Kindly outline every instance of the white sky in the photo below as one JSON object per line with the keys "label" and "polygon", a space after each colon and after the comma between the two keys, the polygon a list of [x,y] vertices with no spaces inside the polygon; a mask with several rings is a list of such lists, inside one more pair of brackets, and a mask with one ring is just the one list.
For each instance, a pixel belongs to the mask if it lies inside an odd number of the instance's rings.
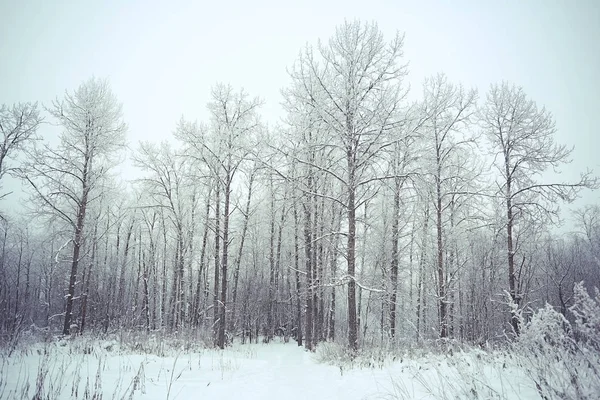
{"label": "white sky", "polygon": [[[0,0],[0,103],[37,100],[47,104],[66,90],[72,90],[92,75],[109,78],[114,92],[123,103],[125,116],[130,128],[128,141],[135,149],[139,140],[160,140],[171,137],[178,118],[201,119],[206,117],[205,107],[213,84],[222,81],[265,99],[264,119],[272,125],[281,117],[280,90],[289,83],[286,68],[294,62],[302,46],[320,39],[327,40],[344,18],[377,22],[388,39],[398,30],[405,33],[405,58],[410,64],[410,80],[414,95],[420,95],[422,78],[443,71],[451,81],[478,88],[482,98],[490,84],[504,80],[523,86],[527,94],[555,114],[559,142],[575,146],[572,164],[564,169],[563,177],[574,176],[589,166],[600,173],[600,161],[596,155],[600,146],[600,1],[589,0],[469,1],[322,1],[255,1],[92,1]],[[587,193],[582,202],[596,202],[600,195]],[[47,125],[40,132],[54,133]]]}

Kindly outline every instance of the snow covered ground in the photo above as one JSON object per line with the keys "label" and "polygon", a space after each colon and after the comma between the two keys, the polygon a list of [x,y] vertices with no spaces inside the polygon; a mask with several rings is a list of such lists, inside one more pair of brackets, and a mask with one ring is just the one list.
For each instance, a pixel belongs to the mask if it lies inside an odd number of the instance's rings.
{"label": "snow covered ground", "polygon": [[44,399],[209,399],[284,399],[289,400],[346,399],[539,399],[534,383],[506,357],[499,354],[494,356],[476,350],[444,355],[426,354],[383,362],[372,368],[339,364],[331,365],[317,362],[317,356],[291,343],[281,343],[242,345],[237,343],[223,351],[204,349],[177,352],[164,357],[150,354],[135,354],[120,348],[119,343],[98,341],[78,342],[64,341],[29,346],[16,351],[9,357],[5,353],[0,360],[0,399],[34,398],[36,391],[41,391]]}

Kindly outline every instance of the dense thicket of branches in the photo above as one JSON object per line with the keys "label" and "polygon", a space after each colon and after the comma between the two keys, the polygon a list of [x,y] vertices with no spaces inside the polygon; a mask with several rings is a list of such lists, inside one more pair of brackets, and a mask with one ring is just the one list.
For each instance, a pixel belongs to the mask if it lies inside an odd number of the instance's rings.
{"label": "dense thicket of branches", "polygon": [[566,164],[570,151],[554,142],[554,122],[549,111],[539,108],[519,87],[504,83],[492,86],[481,102],[475,90],[466,90],[442,74],[425,80],[421,101],[408,103],[403,79],[408,73],[399,34],[387,42],[375,23],[348,22],[338,27],[331,40],[304,48],[290,71],[290,84],[283,92],[286,115],[280,126],[268,127],[260,117],[261,100],[224,84],[214,85],[207,122],[177,121],[173,142],[139,143],[132,156],[140,178],[122,188],[110,174],[126,132],[119,104],[106,81],[90,80],[47,110],[63,130],[58,147],[31,140],[41,120],[35,105],[2,106],[0,117],[5,143],[0,164],[0,178],[8,169],[2,162],[13,146],[30,152],[28,158],[10,166],[25,181],[32,196],[26,216],[7,214],[0,222],[0,332],[6,341],[27,330],[112,332],[119,329],[199,335],[223,348],[232,334],[246,340],[271,340],[279,334],[311,349],[322,340],[344,340],[353,351],[365,343],[450,338],[476,343],[505,337],[505,332],[519,327],[507,301],[526,311],[549,303],[565,314],[573,300],[575,282],[600,287],[600,207],[591,205],[572,215],[576,232],[564,236],[552,233],[560,201],[572,201],[580,190],[598,185],[589,172],[577,182],[543,182],[543,171]]}

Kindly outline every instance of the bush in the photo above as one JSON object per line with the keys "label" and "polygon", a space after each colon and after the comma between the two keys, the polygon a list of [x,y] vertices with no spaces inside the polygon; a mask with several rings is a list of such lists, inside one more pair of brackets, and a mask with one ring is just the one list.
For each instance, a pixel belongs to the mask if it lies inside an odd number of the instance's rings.
{"label": "bush", "polygon": [[574,285],[574,304],[569,309],[575,318],[576,335],[579,340],[598,351],[600,351],[600,291],[595,287],[595,297],[591,298],[582,283]]}
{"label": "bush", "polygon": [[575,315],[575,324],[573,328],[568,320],[549,305],[533,313],[531,320],[526,324],[521,321],[521,335],[513,342],[512,350],[517,362],[533,381],[539,394],[544,400],[559,399],[597,399],[600,392],[600,354],[598,350],[600,326],[600,303],[597,290],[595,298],[591,298],[581,283],[575,286],[574,305],[569,309]]}
{"label": "bush", "polygon": [[341,372],[346,369],[361,368],[383,368],[394,362],[402,359],[401,349],[395,348],[391,346],[365,346],[354,352],[346,346],[332,342],[321,342],[316,349],[316,360],[321,363],[333,365],[339,367]]}

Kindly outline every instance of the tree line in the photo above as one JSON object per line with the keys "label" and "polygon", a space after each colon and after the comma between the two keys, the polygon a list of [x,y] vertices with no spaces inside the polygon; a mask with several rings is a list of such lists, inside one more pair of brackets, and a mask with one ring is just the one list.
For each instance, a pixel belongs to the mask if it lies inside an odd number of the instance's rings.
{"label": "tree line", "polygon": [[[129,153],[126,140],[127,127],[121,106],[107,80],[92,78],[43,109],[33,102],[0,108],[0,129],[5,137],[0,153],[0,180],[8,173],[21,179],[29,196],[24,214],[4,212],[1,219],[0,288],[0,330],[7,341],[30,329],[107,333],[122,329],[201,336],[222,349],[231,335],[268,341],[281,334],[312,350],[323,340],[344,340],[352,351],[369,343],[396,344],[448,337],[475,344],[503,338],[508,330],[518,335],[520,313],[550,303],[566,314],[577,282],[599,287],[600,247],[600,206],[591,204],[572,216],[579,232],[562,236],[553,232],[561,202],[572,202],[583,188],[597,189],[598,179],[588,170],[573,182],[546,182],[543,173],[567,164],[572,150],[554,141],[556,130],[552,114],[527,96],[521,87],[504,82],[494,85],[482,96],[440,74],[425,80],[419,101],[409,101],[402,34],[386,40],[376,24],[356,21],[342,23],[328,41],[304,47],[289,71],[290,83],[281,91],[285,118],[272,128],[261,119],[262,100],[222,83],[212,88],[207,121],[178,120],[173,141],[141,142]],[[114,171],[128,151],[141,178],[124,183]],[[62,127],[57,142],[36,133],[46,117]]]}

